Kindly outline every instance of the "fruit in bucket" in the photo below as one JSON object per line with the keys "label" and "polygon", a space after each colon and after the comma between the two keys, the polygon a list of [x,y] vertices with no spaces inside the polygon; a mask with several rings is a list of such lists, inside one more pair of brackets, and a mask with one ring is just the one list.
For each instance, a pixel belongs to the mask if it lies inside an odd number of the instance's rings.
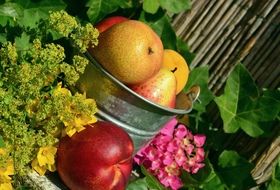
{"label": "fruit in bucket", "polygon": [[136,85],[134,85],[130,86],[131,89],[140,95],[154,102],[166,107],[173,108],[175,107],[176,95],[176,79],[174,74],[169,70],[165,68],[162,68],[157,74],[143,83]]}
{"label": "fruit in bucket", "polygon": [[189,70],[188,66],[184,58],[177,52],[173,50],[169,49],[165,49],[164,51],[163,58],[163,63],[162,67],[166,68],[172,71],[174,74],[176,78],[177,84],[176,94],[179,94],[185,86],[188,80]]}
{"label": "fruit in bucket", "polygon": [[115,77],[122,82],[126,84],[138,84],[143,82],[155,75],[158,72],[162,65],[163,53],[163,45],[159,37],[149,26],[144,23],[140,21],[132,20],[128,20],[123,22],[115,24],[111,27],[105,31],[100,34],[99,41],[99,45],[89,51],[98,62],[109,72]]}
{"label": "fruit in bucket", "polygon": [[57,160],[57,170],[62,180],[70,189],[77,190],[121,190],[125,189],[129,179],[132,168],[133,143],[129,135],[121,128],[109,122],[99,121],[98,122],[87,126],[84,130],[78,133],[74,134],[71,138],[67,136],[62,138],[59,144]]}
{"label": "fruit in bucket", "polygon": [[108,29],[112,26],[118,23],[128,20],[128,18],[121,16],[111,16],[113,17],[109,17],[101,21],[94,26],[98,29],[98,31],[101,33]]}

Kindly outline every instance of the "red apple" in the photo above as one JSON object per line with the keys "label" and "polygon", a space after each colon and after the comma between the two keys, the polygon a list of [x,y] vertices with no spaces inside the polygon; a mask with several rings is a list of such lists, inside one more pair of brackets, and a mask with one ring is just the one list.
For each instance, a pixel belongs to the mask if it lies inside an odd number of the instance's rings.
{"label": "red apple", "polygon": [[115,24],[128,20],[128,18],[120,16],[111,16],[113,17],[109,17],[103,20],[98,23],[97,23],[95,27],[96,27],[101,34],[103,32]]}
{"label": "red apple", "polygon": [[72,190],[124,190],[128,182],[132,168],[132,157],[134,149],[132,140],[128,134],[121,128],[109,122],[99,121],[96,123],[86,126],[86,129],[78,133],[74,134],[71,138],[67,136],[62,138],[60,141],[57,156],[57,170],[63,182]]}

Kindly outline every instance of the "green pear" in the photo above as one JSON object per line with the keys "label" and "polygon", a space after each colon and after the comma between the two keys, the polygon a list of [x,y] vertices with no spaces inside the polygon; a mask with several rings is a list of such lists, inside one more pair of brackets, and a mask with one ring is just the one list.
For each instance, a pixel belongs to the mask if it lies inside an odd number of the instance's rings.
{"label": "green pear", "polygon": [[99,39],[99,45],[93,49],[89,49],[89,51],[98,62],[110,73],[115,77],[122,82],[126,84],[138,84],[143,82],[150,78],[157,73],[160,69],[162,65],[163,57],[163,45],[158,35],[147,25],[140,21],[132,20],[128,20],[116,24],[111,27],[107,30],[101,33]]}
{"label": "green pear", "polygon": [[135,92],[151,101],[152,101],[166,107],[173,108],[175,107],[176,101],[176,88],[177,90],[176,82],[176,78],[174,74],[169,70],[165,68],[161,68],[159,72],[154,76],[143,83],[136,85],[128,86]]}

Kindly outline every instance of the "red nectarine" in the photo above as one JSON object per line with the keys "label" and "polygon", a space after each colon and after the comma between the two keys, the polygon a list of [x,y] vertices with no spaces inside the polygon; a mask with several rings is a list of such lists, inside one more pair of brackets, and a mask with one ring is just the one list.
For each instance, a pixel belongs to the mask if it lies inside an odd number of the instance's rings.
{"label": "red nectarine", "polygon": [[98,23],[97,23],[95,27],[98,29],[99,33],[102,33],[103,32],[115,24],[128,20],[128,18],[121,16],[111,16],[113,17],[109,17],[103,20]]}
{"label": "red nectarine", "polygon": [[99,121],[96,123],[86,126],[86,129],[78,133],[74,134],[71,138],[67,136],[62,138],[59,144],[57,156],[57,170],[63,182],[72,190],[124,190],[128,182],[132,168],[133,142],[129,135],[121,128],[109,122]]}

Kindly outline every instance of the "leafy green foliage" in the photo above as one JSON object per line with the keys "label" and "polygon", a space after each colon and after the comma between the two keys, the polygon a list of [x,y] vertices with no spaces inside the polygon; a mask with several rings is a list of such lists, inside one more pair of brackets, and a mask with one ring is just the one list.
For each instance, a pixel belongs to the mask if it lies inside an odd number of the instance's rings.
{"label": "leafy green foliage", "polygon": [[16,37],[15,40],[16,47],[18,51],[24,51],[28,50],[31,46],[30,41],[30,36],[28,35],[24,32],[25,33],[22,33],[20,37]]}
{"label": "leafy green foliage", "polygon": [[146,176],[145,179],[146,177],[146,182],[148,186],[148,188],[153,189],[162,190],[166,190],[166,188],[162,185],[161,184],[156,178],[145,169],[146,168],[142,166],[141,168],[141,172]]}
{"label": "leafy green foliage", "polygon": [[273,170],[272,175],[271,181],[268,183],[267,190],[278,190],[280,186],[280,160],[279,158],[277,163],[276,161],[276,163]]}
{"label": "leafy green foliage", "polygon": [[237,189],[235,190],[243,189],[247,189],[255,185],[251,176],[250,172],[254,166],[247,161],[247,160],[239,156],[237,152],[233,151],[229,151],[225,150],[220,155],[218,161],[218,166],[214,167],[210,162],[210,160],[206,160],[206,166],[197,173],[198,174],[191,175],[185,172],[182,177],[184,181],[186,187],[207,190],[217,189],[221,190],[228,189]]}
{"label": "leafy green foliage", "polygon": [[97,23],[95,22],[99,21],[107,15],[117,10],[120,6],[125,4],[128,1],[124,0],[114,0],[110,1],[104,0],[89,0],[86,5],[88,7],[87,14],[89,18],[89,20],[93,23]]}
{"label": "leafy green foliage", "polygon": [[252,178],[249,172],[253,169],[253,165],[250,163],[244,158],[239,156],[237,152],[233,151],[230,151],[224,150],[219,157],[218,164],[219,168],[217,171],[227,186],[231,189],[237,189],[235,190],[243,189],[247,189],[252,186],[255,185]]}
{"label": "leafy green foliage", "polygon": [[156,15],[152,15],[148,14],[143,11],[140,16],[139,20],[140,20],[146,23],[160,36],[165,49],[176,49],[176,37],[177,39],[175,32],[172,27],[170,23],[170,19],[161,9]]}
{"label": "leafy green foliage", "polygon": [[2,136],[0,134],[0,148],[4,148],[5,147],[5,143]]}
{"label": "leafy green foliage", "polygon": [[179,53],[184,57],[187,62],[188,65],[191,66],[191,64],[194,58],[195,58],[195,54],[190,51],[188,46],[186,42],[185,42],[181,39],[178,37],[177,36],[177,40],[176,47],[178,48],[176,48]]}
{"label": "leafy green foliage", "polygon": [[61,0],[45,0],[35,1],[29,0],[23,1],[19,0],[15,0],[14,3],[9,3],[9,2],[2,5],[1,4],[0,11],[0,20],[4,20],[0,23],[0,25],[4,26],[6,25],[8,21],[13,22],[15,21],[21,25],[21,26],[33,28],[37,26],[38,22],[42,19],[46,19],[49,15],[49,11],[53,11],[62,10],[66,7],[66,4]]}
{"label": "leafy green foliage", "polygon": [[215,170],[210,162],[210,160],[206,160],[205,165],[206,163],[205,167],[200,170],[197,174],[191,175],[189,173],[185,172],[183,172],[182,176],[183,182],[184,180],[185,187],[190,188],[208,190],[216,189],[218,190],[222,190],[226,189],[226,185],[224,184],[223,183],[220,178],[215,171]]}
{"label": "leafy green foliage", "polygon": [[141,171],[144,175],[144,177],[139,178],[129,183],[127,190],[133,190],[137,189],[142,190],[167,190],[156,178],[145,169],[145,167],[141,166]]}
{"label": "leafy green foliage", "polygon": [[138,178],[140,179],[136,179],[135,181],[130,182],[127,188],[125,189],[128,190],[136,190],[134,189],[141,190],[150,190],[148,189],[148,185],[146,179],[147,178]]}
{"label": "leafy green foliage", "polygon": [[147,12],[148,13],[149,13],[153,14],[157,12],[160,6],[159,1],[157,0],[144,0],[143,3],[143,10]]}
{"label": "leafy green foliage", "polygon": [[249,73],[246,69],[242,64],[238,64],[230,75],[227,81],[224,94],[219,97],[215,98],[215,102],[216,102],[219,108],[224,124],[224,128],[225,132],[229,133],[233,133],[240,129],[241,129],[250,136],[255,137],[259,136],[264,133],[261,127],[258,122],[271,120],[275,119],[279,112],[279,101],[276,101],[275,98],[271,97],[267,94],[268,95],[261,95],[257,87]]}
{"label": "leafy green foliage", "polygon": [[170,13],[178,13],[187,10],[191,8],[191,1],[189,0],[144,0],[143,3],[143,10],[147,12],[148,13],[152,13],[152,14],[156,13],[159,8],[160,7]]}
{"label": "leafy green foliage", "polygon": [[213,93],[209,90],[208,86],[209,72],[209,68],[206,66],[203,67],[201,67],[195,68],[191,70],[187,84],[183,91],[187,92],[193,85],[199,85],[200,87],[199,103],[198,101],[196,104],[195,102],[193,110],[194,109],[200,112],[205,112],[206,104],[207,106],[214,97]]}
{"label": "leafy green foliage", "polygon": [[32,27],[30,28],[36,27],[36,24],[42,19],[46,19],[49,15],[49,11],[56,11],[65,9],[66,5],[63,1],[64,0],[42,0],[38,1],[26,0],[27,1],[16,0],[16,3],[22,6],[24,10],[23,13],[23,17],[21,18],[19,18],[21,24],[26,27]]}
{"label": "leafy green foliage", "polygon": [[0,6],[0,25],[2,26],[6,26],[9,22],[13,22],[14,17],[15,18],[19,18],[23,16],[23,8],[19,5],[15,3],[7,2]]}
{"label": "leafy green foliage", "polygon": [[170,12],[173,13],[177,13],[187,10],[191,8],[191,1],[189,0],[159,0],[160,5],[165,9]]}

